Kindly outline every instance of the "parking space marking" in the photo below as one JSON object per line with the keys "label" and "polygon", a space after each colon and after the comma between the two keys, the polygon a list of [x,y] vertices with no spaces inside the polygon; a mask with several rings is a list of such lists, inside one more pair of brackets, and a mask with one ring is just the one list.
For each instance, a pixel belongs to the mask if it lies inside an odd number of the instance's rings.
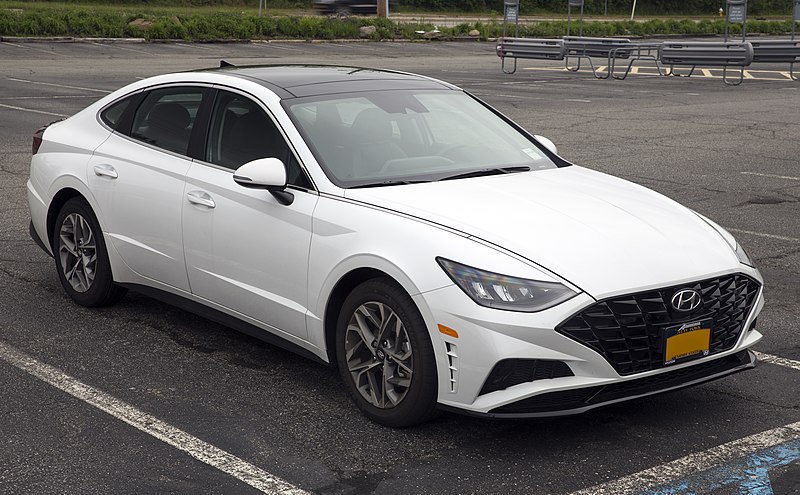
{"label": "parking space marking", "polygon": [[68,115],[64,114],[57,113],[39,110],[20,107],[9,105],[4,104],[0,104],[0,108],[5,108],[13,110],[23,111],[33,113],[48,115],[60,117],[68,117]]}
{"label": "parking space marking", "polygon": [[148,55],[152,55],[151,53],[144,50],[140,50],[128,47],[122,46],[118,44],[113,43],[109,43],[91,42],[92,45],[101,46],[105,48],[110,47],[125,51],[129,51],[143,54]]}
{"label": "parking space marking", "polygon": [[[746,471],[751,457],[760,458],[768,457],[778,459],[768,465],[767,469],[778,466],[783,461],[794,462],[798,459],[796,444],[800,435],[800,421],[726,443],[704,451],[693,453],[668,463],[650,468],[628,476],[599,485],[575,492],[571,495],[617,495],[635,493],[665,494],[694,493],[686,490],[688,484],[684,480],[708,471],[729,465],[746,457],[742,472],[731,473],[726,469],[721,469],[719,474],[720,478],[713,481],[726,485],[739,482],[741,488],[754,477]],[[785,450],[790,449],[789,455],[773,454],[772,450]],[[772,494],[768,492],[739,491],[739,493],[753,493]],[[660,490],[655,490],[660,487],[665,487]]]}
{"label": "parking space marking", "polygon": [[740,233],[760,237],[768,238],[785,241],[792,242],[800,242],[800,238],[796,238],[771,234],[752,231],[734,228],[726,227],[726,229],[732,232]]}
{"label": "parking space marking", "polygon": [[0,97],[0,100],[28,100],[51,99],[75,99],[96,98],[96,95],[54,95],[50,96],[24,96],[4,97]]}
{"label": "parking space marking", "polygon": [[36,81],[8,77],[7,80],[18,82],[40,85],[58,87],[68,89],[73,89],[96,92],[110,94],[111,91],[94,88],[90,88],[77,86],[73,86],[54,83],[51,83]]}
{"label": "parking space marking", "polygon": [[[791,75],[785,71],[750,69],[744,71],[743,78],[746,79],[768,81],[793,81]],[[706,78],[719,79],[723,79],[722,69],[717,69],[697,68],[699,72],[696,71],[691,77],[701,79]],[[648,67],[632,66],[629,75],[646,76],[654,76],[665,77],[660,75],[657,69],[653,67]],[[567,69],[563,67],[525,67],[521,70],[538,71],[544,71],[567,72]],[[597,68],[597,72],[606,72],[606,66],[601,66]],[[676,73],[673,77],[677,76],[682,77],[689,77],[685,74],[681,73]],[[624,69],[619,67],[615,72],[621,74]],[[592,74],[588,70],[585,74]],[[739,75],[737,70],[734,74]],[[715,70],[719,75],[715,74]],[[677,69],[684,69],[680,67]]]}
{"label": "parking space marking", "polygon": [[266,494],[297,495],[304,495],[308,493],[276,476],[259,468],[180,429],[164,422],[102,391],[84,383],[1,342],[0,343],[0,359],[66,393],[106,413],[167,444],[188,454],[196,459],[241,481]]}
{"label": "parking space marking", "polygon": [[767,174],[754,172],[744,171],[739,174],[746,175],[750,175],[764,177],[775,178],[789,180],[795,180],[800,181],[800,177],[788,176],[772,174]]}
{"label": "parking space marking", "polygon": [[795,370],[800,371],[800,361],[790,359],[754,351],[759,360],[767,363],[774,364],[790,368]]}
{"label": "parking space marking", "polygon": [[32,46],[27,46],[23,44],[19,44],[3,41],[1,45],[7,45],[12,46],[26,50],[31,50],[40,52],[45,53],[52,56],[55,52],[43,49]]}

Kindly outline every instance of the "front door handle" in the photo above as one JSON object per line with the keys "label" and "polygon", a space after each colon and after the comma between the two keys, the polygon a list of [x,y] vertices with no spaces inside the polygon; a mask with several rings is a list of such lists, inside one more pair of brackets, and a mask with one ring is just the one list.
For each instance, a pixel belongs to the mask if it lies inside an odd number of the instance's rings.
{"label": "front door handle", "polygon": [[100,165],[94,165],[94,171],[95,175],[108,177],[112,179],[118,178],[118,174],[114,167],[110,165],[106,164],[102,164]]}
{"label": "front door handle", "polygon": [[215,208],[216,204],[212,198],[208,193],[201,191],[192,191],[187,194],[187,198],[190,203],[203,206],[210,208]]}

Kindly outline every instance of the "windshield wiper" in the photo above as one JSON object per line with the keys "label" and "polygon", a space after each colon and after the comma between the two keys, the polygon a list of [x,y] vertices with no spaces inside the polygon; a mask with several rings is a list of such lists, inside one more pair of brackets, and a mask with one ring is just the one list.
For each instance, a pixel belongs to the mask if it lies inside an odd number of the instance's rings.
{"label": "windshield wiper", "polygon": [[532,169],[528,166],[514,166],[512,167],[503,167],[483,169],[460,173],[443,177],[439,179],[440,181],[485,176],[497,175],[518,172],[530,171]]}
{"label": "windshield wiper", "polygon": [[421,183],[425,183],[432,182],[429,180],[389,180],[385,181],[372,183],[361,184],[349,187],[349,189],[380,187],[400,185],[414,184]]}

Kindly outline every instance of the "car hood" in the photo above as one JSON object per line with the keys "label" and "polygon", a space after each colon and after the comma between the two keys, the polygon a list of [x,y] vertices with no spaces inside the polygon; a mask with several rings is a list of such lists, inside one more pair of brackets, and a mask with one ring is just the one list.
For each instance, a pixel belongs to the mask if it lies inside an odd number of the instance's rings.
{"label": "car hood", "polygon": [[[651,190],[624,180],[577,166],[563,168],[438,182],[346,190],[345,197],[411,215],[452,228],[502,247],[530,260],[563,278],[598,299],[628,292],[675,284],[728,272],[739,265],[732,249],[719,233],[689,209]],[[453,260],[480,268],[480,260],[462,259]]]}

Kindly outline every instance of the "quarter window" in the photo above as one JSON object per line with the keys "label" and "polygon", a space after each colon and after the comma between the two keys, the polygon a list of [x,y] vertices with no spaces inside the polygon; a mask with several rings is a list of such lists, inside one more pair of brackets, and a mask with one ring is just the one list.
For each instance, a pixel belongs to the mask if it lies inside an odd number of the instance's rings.
{"label": "quarter window", "polygon": [[204,92],[203,88],[165,88],[150,92],[139,107],[134,118],[131,137],[164,149],[181,154],[187,154],[191,132]]}
{"label": "quarter window", "polygon": [[111,128],[111,129],[119,131],[118,127],[126,110],[130,104],[132,97],[128,97],[111,105],[102,112],[100,116],[103,122]]}
{"label": "quarter window", "polygon": [[230,92],[220,91],[214,105],[206,154],[206,161],[210,163],[234,170],[246,163],[257,159],[274,157],[284,161],[287,169],[287,183],[308,189],[311,185],[277,127],[263,109],[250,99]]}

